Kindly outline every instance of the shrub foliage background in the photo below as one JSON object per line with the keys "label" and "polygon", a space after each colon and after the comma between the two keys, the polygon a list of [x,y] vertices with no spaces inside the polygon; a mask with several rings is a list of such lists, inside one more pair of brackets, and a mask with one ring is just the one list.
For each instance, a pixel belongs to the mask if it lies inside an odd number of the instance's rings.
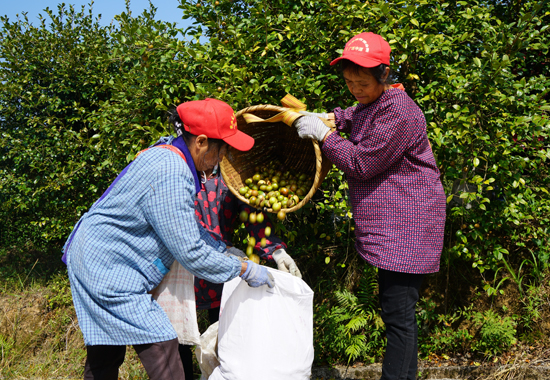
{"label": "shrub foliage background", "polygon": [[[197,2],[181,1],[182,17],[197,20],[188,30],[178,30],[174,24],[156,20],[154,6],[137,17],[127,12],[117,16],[117,24],[103,27],[89,10],[61,6],[56,10],[46,10],[40,23],[1,18],[0,44],[0,273],[9,282],[32,270],[32,278],[44,282],[64,271],[59,259],[61,245],[78,219],[136,153],[170,131],[165,119],[169,109],[183,101],[213,97],[227,101],[236,110],[256,104],[278,104],[286,92],[303,100],[310,110],[327,110],[354,105],[336,69],[329,66],[351,36],[364,30],[382,34],[391,43],[394,75],[423,110],[428,123],[428,134],[440,168],[449,206],[441,272],[427,279],[426,296],[419,305],[422,355],[472,351],[483,357],[497,356],[519,340],[530,341],[545,335],[541,320],[548,311],[548,261],[550,254],[549,104],[550,74],[549,44],[550,4],[546,1],[419,1],[248,1],[204,0]],[[375,270],[361,263],[353,249],[353,225],[343,173],[333,169],[315,201],[278,225],[316,295],[316,363],[377,360],[383,348],[383,326],[377,315]],[[502,301],[507,295],[518,295],[513,303]]]}

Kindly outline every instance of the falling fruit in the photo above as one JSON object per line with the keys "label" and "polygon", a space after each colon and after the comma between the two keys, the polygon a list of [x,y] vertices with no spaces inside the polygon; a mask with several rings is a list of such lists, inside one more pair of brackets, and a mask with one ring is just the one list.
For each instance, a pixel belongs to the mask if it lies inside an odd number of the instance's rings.
{"label": "falling fruit", "polygon": [[260,213],[257,214],[256,218],[256,222],[259,223],[263,223],[264,221],[264,214],[260,212]]}
{"label": "falling fruit", "polygon": [[260,262],[260,259],[259,255],[252,253],[249,257],[250,260],[257,264],[261,263]]}
{"label": "falling fruit", "polygon": [[247,211],[244,210],[240,212],[239,217],[240,221],[242,222],[246,222],[248,220],[249,216]]}
{"label": "falling fruit", "polygon": [[256,239],[254,237],[250,237],[248,240],[248,246],[250,246],[254,247],[256,244]]}
{"label": "falling fruit", "polygon": [[271,227],[267,226],[265,229],[265,236],[268,237],[271,235]]}

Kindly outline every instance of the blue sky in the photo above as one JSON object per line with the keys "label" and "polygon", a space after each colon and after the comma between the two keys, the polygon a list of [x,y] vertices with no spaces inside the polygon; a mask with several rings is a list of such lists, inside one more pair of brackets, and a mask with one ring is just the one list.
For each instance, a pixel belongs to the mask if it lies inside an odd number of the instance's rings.
{"label": "blue sky", "polygon": [[[59,3],[73,4],[79,11],[82,5],[86,5],[86,9],[89,9],[90,0],[68,0],[64,1],[58,0],[0,0],[1,5],[0,10],[0,15],[7,15],[11,21],[16,21],[16,15],[24,12],[28,12],[29,21],[38,26],[38,14],[46,15],[42,10],[48,7],[56,12]],[[152,0],[153,5],[158,8],[156,18],[162,20],[177,23],[177,27],[184,28],[192,24],[192,20],[182,20],[183,11],[176,7],[180,4],[180,0]],[[108,25],[115,15],[122,13],[126,10],[126,5],[125,0],[96,0],[93,5],[93,15],[102,15],[101,24]],[[132,14],[136,16],[141,13],[145,9],[149,9],[149,0],[131,0],[130,7]]]}

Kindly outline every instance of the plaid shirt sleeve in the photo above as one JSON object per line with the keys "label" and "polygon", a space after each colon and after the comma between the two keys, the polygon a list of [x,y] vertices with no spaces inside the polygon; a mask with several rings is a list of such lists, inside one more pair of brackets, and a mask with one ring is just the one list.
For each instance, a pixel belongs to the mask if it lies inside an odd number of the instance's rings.
{"label": "plaid shirt sleeve", "polygon": [[225,282],[235,277],[240,273],[241,265],[238,260],[221,253],[227,248],[223,242],[215,240],[196,220],[194,202],[194,185],[193,178],[189,173],[189,168],[185,165],[186,170],[168,167],[166,171],[162,171],[158,173],[159,178],[156,182],[156,186],[149,191],[149,197],[145,214],[158,235],[168,249],[181,264],[185,268],[195,275],[216,283]]}

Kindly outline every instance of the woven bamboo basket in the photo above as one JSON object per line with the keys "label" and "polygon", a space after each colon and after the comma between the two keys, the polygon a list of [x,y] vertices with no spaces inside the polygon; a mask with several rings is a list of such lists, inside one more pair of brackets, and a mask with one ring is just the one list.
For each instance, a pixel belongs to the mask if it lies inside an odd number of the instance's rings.
{"label": "woven bamboo basket", "polygon": [[[268,119],[283,111],[287,111],[287,108],[270,105],[258,105],[245,108],[236,113],[238,129],[251,136],[255,139],[255,143],[251,151],[243,152],[231,149],[230,154],[226,155],[220,164],[221,173],[225,182],[232,193],[243,202],[249,204],[248,199],[239,193],[239,189],[245,185],[245,180],[255,175],[255,168],[276,159],[281,162],[283,166],[297,173],[303,173],[314,176],[313,184],[303,199],[292,207],[283,209],[286,213],[293,212],[300,209],[311,199],[333,165],[322,152],[318,142],[314,140],[300,138],[295,128],[287,125],[282,122],[271,123],[263,122],[247,123],[242,116],[246,113],[253,114],[263,119]],[[323,120],[327,126],[334,130],[333,122]],[[266,212],[277,213],[271,208],[262,208]]]}

